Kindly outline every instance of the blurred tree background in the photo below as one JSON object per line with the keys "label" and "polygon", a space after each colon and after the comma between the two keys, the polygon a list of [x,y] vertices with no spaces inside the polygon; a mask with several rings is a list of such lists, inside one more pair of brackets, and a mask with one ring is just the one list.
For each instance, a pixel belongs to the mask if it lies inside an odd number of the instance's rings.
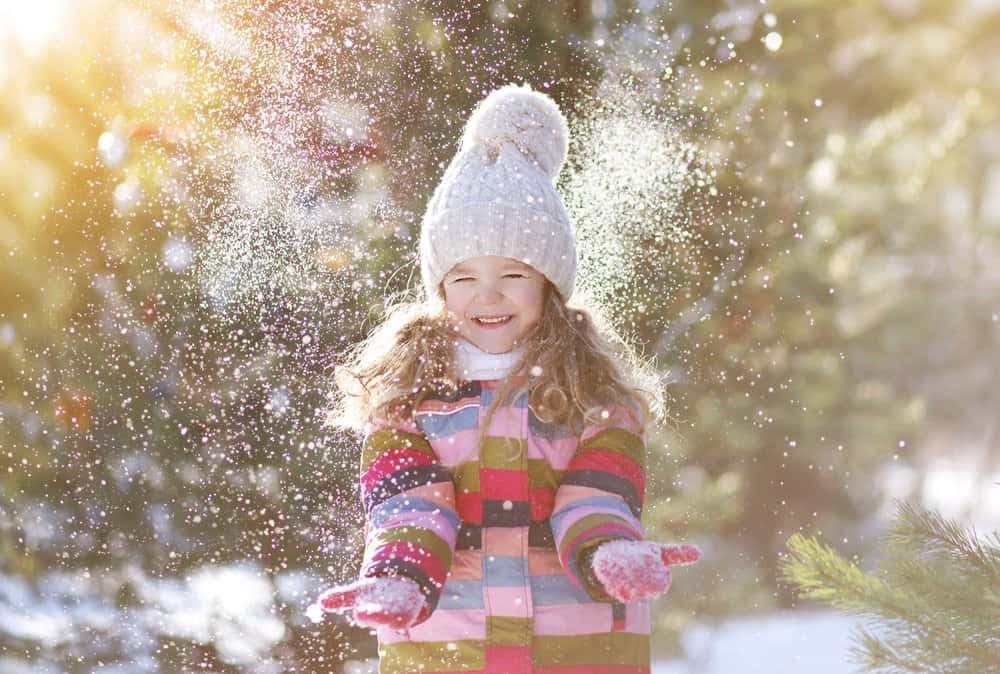
{"label": "blurred tree background", "polygon": [[670,398],[670,422],[652,436],[651,534],[703,544],[708,560],[686,571],[658,607],[658,641],[669,652],[687,621],[794,605],[796,599],[778,577],[784,543],[792,533],[821,536],[858,561],[871,550],[893,496],[933,497],[926,462],[943,448],[972,468],[961,515],[970,519],[999,508],[988,474],[1000,465],[997,387],[1000,327],[1000,130],[995,63],[1000,62],[1000,9],[988,2],[618,2],[319,2],[38,0],[5,6],[0,40],[0,421],[0,670],[13,672],[278,671],[329,672],[373,654],[373,639],[336,618],[314,626],[302,614],[321,586],[352,577],[359,559],[355,440],[326,432],[322,415],[337,354],[371,329],[388,294],[412,287],[419,218],[474,104],[496,85],[523,81],[551,94],[570,114],[574,145],[561,184],[580,232],[582,286],[659,367]]}

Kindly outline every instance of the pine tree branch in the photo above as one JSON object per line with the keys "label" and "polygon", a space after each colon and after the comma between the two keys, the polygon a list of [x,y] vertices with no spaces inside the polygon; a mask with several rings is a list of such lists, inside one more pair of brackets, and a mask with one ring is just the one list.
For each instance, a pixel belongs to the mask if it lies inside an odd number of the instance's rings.
{"label": "pine tree branch", "polygon": [[976,534],[974,527],[967,532],[955,522],[947,520],[937,513],[925,510],[906,501],[897,505],[897,516],[890,528],[889,540],[890,546],[903,548],[928,555],[941,555],[967,563],[980,570],[993,585],[1000,584],[1000,545],[989,546],[989,540],[985,546]]}
{"label": "pine tree branch", "polygon": [[896,652],[896,650],[885,641],[866,629],[860,628],[855,635],[856,645],[851,647],[850,652],[853,660],[864,668],[876,673],[881,672],[892,673],[901,672],[913,672],[919,674],[927,674],[927,666],[925,662],[911,660]]}
{"label": "pine tree branch", "polygon": [[[880,617],[887,621],[879,627],[886,641],[868,632],[862,632],[862,661],[877,671],[888,667],[890,671],[929,671],[929,663],[947,662],[947,668],[938,670],[950,674],[957,671],[1000,671],[1000,641],[989,615],[992,611],[981,611],[982,603],[978,599],[969,607],[960,606],[953,597],[955,582],[934,577],[946,575],[947,570],[926,568],[912,557],[894,555],[895,563],[887,569],[889,582],[865,574],[856,566],[816,540],[795,534],[787,542],[792,555],[783,562],[783,572],[786,578],[797,585],[803,595],[869,619]],[[956,610],[942,611],[939,605],[943,601]],[[971,594],[961,591],[962,599],[971,600]],[[919,663],[919,669],[913,669],[914,663]],[[980,613],[985,621],[980,623]]]}
{"label": "pine tree branch", "polygon": [[814,539],[795,534],[786,543],[792,554],[782,562],[782,570],[784,577],[797,586],[802,594],[808,598],[822,601],[838,608],[863,616],[883,616],[891,618],[906,618],[907,599],[877,579],[866,575],[857,567],[826,546]]}
{"label": "pine tree branch", "polygon": [[894,584],[908,587],[917,596],[933,598],[933,610],[940,620],[945,620],[953,629],[957,628],[969,634],[983,632],[983,627],[995,625],[1000,617],[1000,606],[997,602],[996,592],[986,585],[984,593],[984,582],[981,576],[972,578],[954,573],[947,564],[939,560],[919,560],[909,556],[902,556],[895,550],[883,565],[884,573],[894,578]]}
{"label": "pine tree branch", "polygon": [[[947,639],[937,641],[935,645],[940,654],[951,654],[957,662],[967,662],[971,671],[1000,670],[1000,601],[996,588],[1000,579],[1000,546],[991,546],[988,539],[982,543],[972,527],[967,531],[955,522],[909,503],[898,504],[897,517],[890,528],[889,542],[891,553],[886,569],[901,583],[933,599],[933,620],[938,623],[935,632],[949,635]],[[964,637],[956,643],[953,634],[960,634]]]}

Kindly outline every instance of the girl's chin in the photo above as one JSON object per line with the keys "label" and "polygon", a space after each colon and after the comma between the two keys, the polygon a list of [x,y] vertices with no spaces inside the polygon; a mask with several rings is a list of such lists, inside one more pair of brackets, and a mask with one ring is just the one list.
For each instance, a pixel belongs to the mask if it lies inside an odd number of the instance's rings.
{"label": "girl's chin", "polygon": [[514,346],[511,344],[502,344],[478,343],[474,341],[472,342],[481,350],[487,353],[496,355],[499,354],[507,353],[513,350]]}
{"label": "girl's chin", "polygon": [[516,344],[508,339],[483,339],[478,337],[466,336],[466,339],[484,352],[492,354],[500,354],[510,352],[515,348]]}

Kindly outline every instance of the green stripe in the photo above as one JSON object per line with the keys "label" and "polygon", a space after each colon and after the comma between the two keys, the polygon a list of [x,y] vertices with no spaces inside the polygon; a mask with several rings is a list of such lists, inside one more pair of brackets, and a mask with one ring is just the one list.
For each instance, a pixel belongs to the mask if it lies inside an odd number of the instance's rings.
{"label": "green stripe", "polygon": [[546,487],[556,489],[561,483],[565,475],[566,471],[555,470],[551,466],[545,459],[528,459],[528,488],[544,488]]}
{"label": "green stripe", "polygon": [[460,491],[464,493],[478,492],[480,489],[480,478],[479,473],[480,465],[478,461],[468,461],[460,464],[453,470],[456,491]]}
{"label": "green stripe", "polygon": [[487,436],[483,441],[480,451],[480,463],[483,468],[492,469],[515,470],[523,470],[523,462],[526,457],[526,440],[514,438]]}
{"label": "green stripe", "polygon": [[597,601],[613,601],[614,599],[606,590],[598,579],[594,576],[592,572],[584,569],[584,564],[591,564],[590,560],[585,562],[587,552],[606,542],[620,539],[619,537],[609,536],[596,536],[581,543],[575,552],[577,567],[581,574],[580,578],[585,590],[591,598]]}
{"label": "green stripe", "polygon": [[532,618],[526,618],[490,615],[487,618],[487,645],[492,646],[530,646],[532,641]]}
{"label": "green stripe", "polygon": [[567,636],[539,636],[535,638],[532,651],[533,663],[536,667],[580,666],[593,665],[617,665],[639,667],[650,667],[649,635],[624,632],[610,632]]}
{"label": "green stripe", "polygon": [[451,563],[452,551],[448,543],[434,532],[428,529],[411,525],[406,525],[387,529],[382,529],[374,532],[365,547],[371,555],[381,546],[389,543],[400,542],[415,544],[427,549],[448,569]]}
{"label": "green stripe", "polygon": [[561,540],[560,551],[561,555],[570,543],[588,530],[608,522],[620,523],[632,530],[632,525],[622,518],[614,515],[598,513],[594,513],[584,517],[569,528]]}
{"label": "green stripe", "polygon": [[361,468],[362,473],[384,452],[391,449],[406,448],[415,450],[437,459],[436,455],[428,441],[424,435],[409,433],[390,428],[377,430],[366,437],[362,451]]}
{"label": "green stripe", "polygon": [[419,671],[444,672],[472,671],[485,669],[485,652],[486,642],[482,640],[456,640],[452,641],[417,642],[407,641],[379,645],[379,674],[408,674]]}
{"label": "green stripe", "polygon": [[628,457],[636,462],[645,470],[645,447],[642,438],[626,430],[619,428],[611,428],[601,432],[578,445],[577,453],[587,450],[602,450],[614,452]]}

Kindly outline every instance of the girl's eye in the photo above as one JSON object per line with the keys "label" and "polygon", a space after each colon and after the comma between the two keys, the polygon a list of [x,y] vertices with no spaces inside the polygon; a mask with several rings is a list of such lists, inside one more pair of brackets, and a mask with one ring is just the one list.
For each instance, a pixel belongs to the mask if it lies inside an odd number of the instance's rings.
{"label": "girl's eye", "polygon": [[511,273],[505,275],[505,278],[525,278],[527,277],[523,274],[519,273]]}
{"label": "girl's eye", "polygon": [[453,284],[455,282],[459,282],[472,280],[472,278],[470,277],[460,277],[458,278],[453,278],[452,280]]}

